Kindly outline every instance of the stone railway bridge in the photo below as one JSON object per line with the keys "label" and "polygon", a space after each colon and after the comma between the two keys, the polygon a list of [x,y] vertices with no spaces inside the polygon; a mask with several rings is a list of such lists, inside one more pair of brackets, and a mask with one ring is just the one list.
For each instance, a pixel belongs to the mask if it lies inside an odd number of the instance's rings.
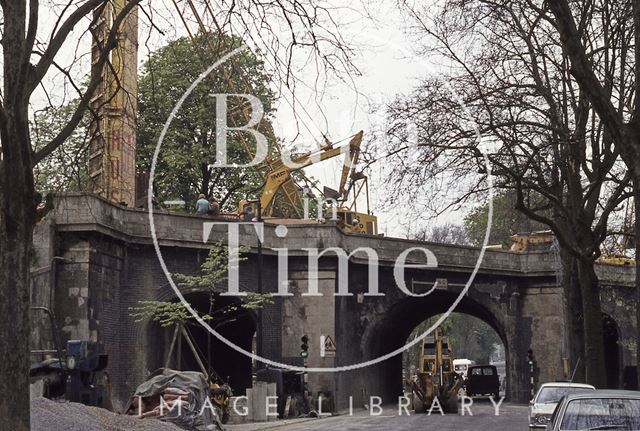
{"label": "stone railway bridge", "polygon": [[[241,347],[272,360],[293,365],[303,365],[299,356],[301,335],[310,336],[309,367],[346,366],[374,358],[403,346],[413,329],[425,319],[448,310],[467,282],[479,255],[478,248],[418,242],[393,238],[346,234],[333,225],[290,225],[285,239],[275,235],[275,225],[265,225],[261,259],[257,258],[258,241],[253,225],[239,225],[240,243],[250,248],[247,259],[240,264],[240,291],[256,291],[260,283],[264,292],[278,292],[278,259],[275,248],[288,248],[288,290],[294,295],[274,298],[274,303],[218,329],[221,334]],[[101,341],[110,357],[109,368],[115,407],[121,407],[147,373],[163,365],[173,331],[151,322],[135,322],[129,310],[143,300],[172,300],[176,298],[162,271],[152,243],[147,211],[120,207],[91,194],[69,194],[58,198],[55,209],[37,228],[34,241],[32,304],[52,306],[64,339],[91,339]],[[456,310],[482,319],[498,333],[506,349],[507,397],[514,401],[528,401],[529,386],[526,352],[531,347],[537,360],[539,382],[563,378],[562,362],[569,339],[563,315],[563,296],[557,280],[555,254],[546,252],[515,253],[488,249],[476,278]],[[611,386],[620,386],[624,367],[637,365],[630,342],[636,339],[634,269],[626,267],[598,266],[602,289],[603,309],[615,326],[607,345]],[[402,392],[402,354],[374,366],[338,373],[313,373],[308,377],[313,391],[332,394],[337,409],[347,408],[351,395],[355,406],[362,405],[367,397],[377,395],[393,403]],[[155,228],[164,259],[171,273],[197,274],[212,241],[227,240],[227,226],[214,226],[207,243],[203,242],[203,226],[210,218],[156,211]],[[379,290],[385,296],[367,296],[369,266],[364,254],[355,254],[348,264],[348,289],[352,296],[336,296],[339,274],[336,253],[328,253],[319,260],[318,289],[322,296],[302,296],[308,289],[309,262],[307,248],[325,249],[336,246],[349,253],[362,246],[375,250],[379,257]],[[208,341],[205,330],[194,326],[190,330],[203,353],[210,349],[214,368],[224,377],[228,375],[237,395],[251,384],[251,367],[260,365],[216,340]],[[420,298],[408,296],[397,287],[392,273],[397,256],[410,247],[427,247],[439,261],[436,268],[407,268],[406,284],[417,293],[435,288],[430,295]],[[335,357],[320,357],[319,336],[329,334],[337,346]],[[209,305],[206,292],[183,292],[194,308],[204,312]],[[50,331],[41,321],[35,326],[33,343],[45,343]],[[183,368],[198,369],[185,347],[181,357]],[[406,263],[418,264],[427,261],[423,252],[410,253]],[[219,297],[218,306],[235,300],[231,297]],[[259,280],[259,263],[262,259],[261,284]]]}

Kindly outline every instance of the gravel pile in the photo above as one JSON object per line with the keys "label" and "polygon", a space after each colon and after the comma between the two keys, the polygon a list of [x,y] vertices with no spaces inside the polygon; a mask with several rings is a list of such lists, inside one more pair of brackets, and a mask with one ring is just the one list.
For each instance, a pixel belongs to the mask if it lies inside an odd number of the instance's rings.
{"label": "gravel pile", "polygon": [[105,430],[112,431],[184,431],[175,426],[152,418],[139,419],[135,416],[121,415],[100,408],[87,406],[78,403],[58,402],[43,398],[36,398],[31,401],[31,430],[38,431],[101,431]]}

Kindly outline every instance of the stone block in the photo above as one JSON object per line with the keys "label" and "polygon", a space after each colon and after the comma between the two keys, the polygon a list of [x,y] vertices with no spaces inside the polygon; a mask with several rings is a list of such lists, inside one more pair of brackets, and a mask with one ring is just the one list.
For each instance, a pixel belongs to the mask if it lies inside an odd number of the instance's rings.
{"label": "stone block", "polygon": [[[276,383],[267,383],[267,395],[266,395],[269,399],[269,404],[276,406],[270,408],[267,417],[267,421],[276,421],[278,418],[277,413],[277,404]],[[272,415],[273,412],[276,415]]]}
{"label": "stone block", "polygon": [[[250,396],[251,389],[247,389],[247,397],[231,397],[230,402],[230,411],[229,424],[240,424],[247,423],[250,417],[248,411],[249,406],[248,400]],[[240,414],[246,411],[247,413],[246,415]]]}
{"label": "stone block", "polygon": [[268,384],[265,382],[255,382],[251,391],[250,413],[252,416],[252,420],[256,422],[263,422],[267,421],[266,408],[267,388]]}

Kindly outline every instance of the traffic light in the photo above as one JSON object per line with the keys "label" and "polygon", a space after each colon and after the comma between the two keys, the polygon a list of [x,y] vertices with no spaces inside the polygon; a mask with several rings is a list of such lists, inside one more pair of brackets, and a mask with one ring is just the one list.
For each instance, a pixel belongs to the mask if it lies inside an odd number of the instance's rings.
{"label": "traffic light", "polygon": [[305,358],[307,358],[309,354],[308,349],[309,348],[308,343],[309,339],[307,335],[303,335],[301,338],[301,343],[302,341],[301,348],[300,357]]}
{"label": "traffic light", "polygon": [[531,367],[533,367],[535,362],[532,349],[529,349],[527,352],[527,364]]}

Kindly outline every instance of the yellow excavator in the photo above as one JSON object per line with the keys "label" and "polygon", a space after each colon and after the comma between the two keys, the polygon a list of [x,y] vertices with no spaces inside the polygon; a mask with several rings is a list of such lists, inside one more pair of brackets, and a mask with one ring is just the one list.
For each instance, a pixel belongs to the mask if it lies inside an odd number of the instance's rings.
{"label": "yellow excavator", "polygon": [[[269,169],[265,176],[265,180],[259,200],[250,200],[244,199],[240,201],[238,209],[239,216],[245,213],[247,206],[251,207],[253,214],[258,214],[258,203],[263,218],[268,218],[272,216],[274,208],[274,200],[279,190],[292,179],[292,173],[319,162],[341,155],[346,155],[341,177],[340,185],[337,191],[325,188],[325,195],[335,200],[335,208],[327,208],[325,219],[337,218],[339,227],[347,232],[377,235],[377,217],[370,213],[367,178],[364,174],[354,171],[359,157],[363,134],[362,130],[352,137],[348,144],[337,146],[327,141],[318,151],[306,153],[292,158],[289,166],[280,160],[269,163]],[[357,199],[363,188],[366,192],[367,204],[367,213],[357,211]],[[353,193],[353,201],[348,207],[346,203],[352,191]]]}
{"label": "yellow excavator", "polygon": [[413,379],[408,379],[406,383],[412,389],[414,412],[423,413],[433,408],[434,411],[439,412],[438,404],[442,409],[444,413],[458,413],[458,392],[464,380],[453,370],[453,355],[448,337],[443,336],[440,328],[436,328],[433,336],[428,336],[423,340],[419,357],[418,375]]}
{"label": "yellow excavator", "polygon": [[[534,251],[548,251],[553,247],[554,235],[552,231],[549,230],[545,231],[536,231],[529,233],[521,233],[511,236],[513,243],[509,251],[521,252]],[[631,257],[619,254],[604,254],[596,260],[596,263],[617,266],[635,266],[635,259]]]}

